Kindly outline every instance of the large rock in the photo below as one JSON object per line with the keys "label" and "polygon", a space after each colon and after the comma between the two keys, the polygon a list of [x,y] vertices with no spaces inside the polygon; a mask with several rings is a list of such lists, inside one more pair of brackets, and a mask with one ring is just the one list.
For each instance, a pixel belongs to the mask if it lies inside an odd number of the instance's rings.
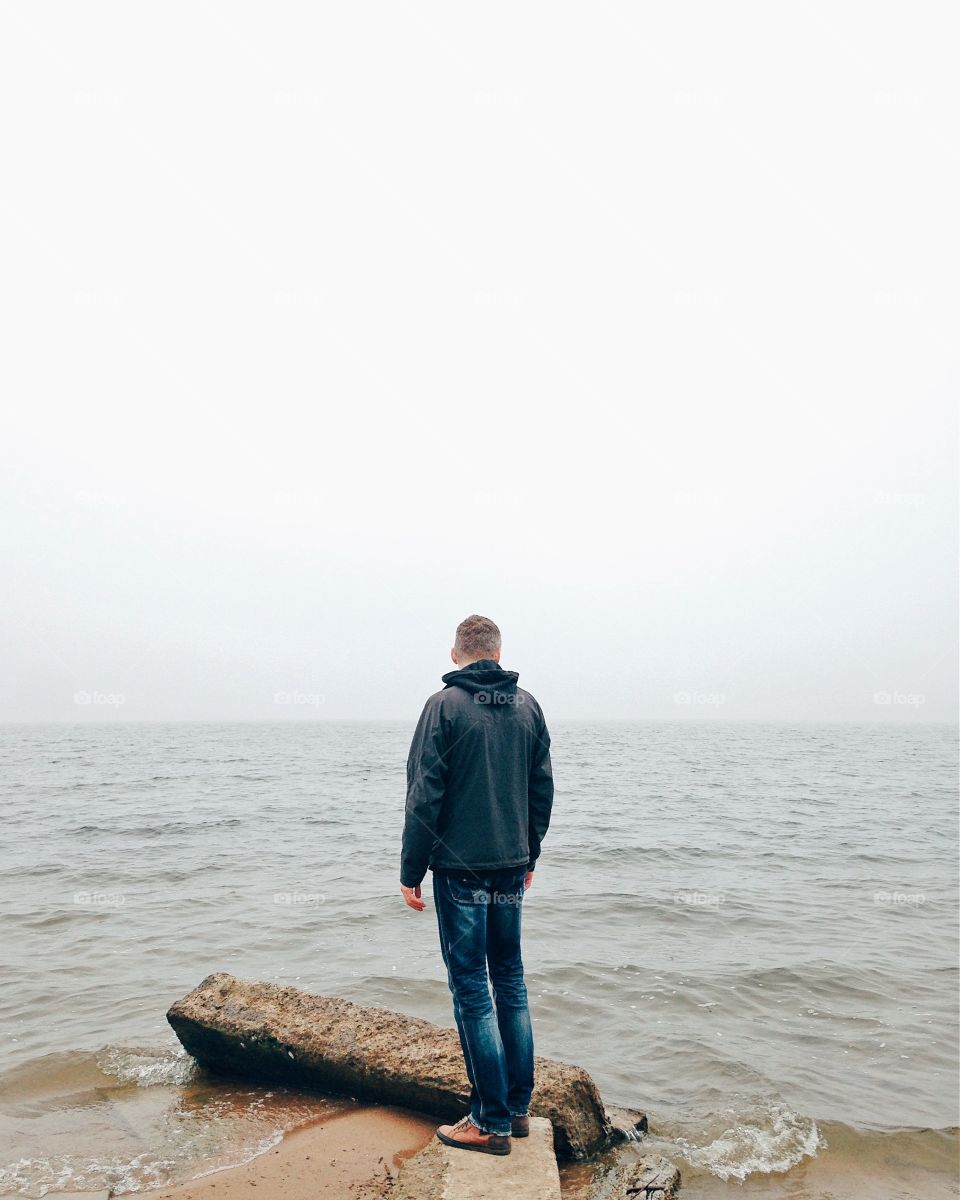
{"label": "large rock", "polygon": [[[289,1085],[412,1108],[446,1121],[460,1118],[468,1108],[469,1088],[457,1031],[382,1008],[363,1006],[338,997],[309,994],[294,987],[240,980],[224,972],[211,975],[167,1012],[167,1018],[186,1050],[203,1066],[216,1072],[282,1082]],[[595,1154],[623,1134],[609,1121],[597,1088],[585,1070],[571,1065],[537,1056],[535,1089],[530,1114],[547,1118],[553,1126],[555,1150],[561,1158],[582,1159]]]}
{"label": "large rock", "polygon": [[529,1138],[513,1140],[511,1155],[499,1157],[452,1148],[435,1138],[421,1151],[403,1163],[390,1200],[521,1200],[561,1200],[559,1173],[553,1147],[554,1138],[549,1122],[542,1118],[531,1118]]}

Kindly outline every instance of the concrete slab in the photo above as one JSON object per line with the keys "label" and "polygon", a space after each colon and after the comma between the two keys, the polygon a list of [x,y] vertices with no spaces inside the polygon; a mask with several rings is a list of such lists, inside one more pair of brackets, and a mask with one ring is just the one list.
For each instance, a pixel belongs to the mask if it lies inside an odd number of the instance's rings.
{"label": "concrete slab", "polygon": [[[215,973],[170,1008],[167,1018],[186,1050],[209,1070],[263,1082],[276,1080],[287,1085],[403,1107],[452,1123],[469,1107],[470,1086],[456,1028],[441,1028],[427,1021],[382,1008],[360,1005],[339,997],[311,994],[291,986],[239,979],[226,973]],[[598,1089],[585,1069],[536,1055],[534,1089],[529,1112],[552,1122],[557,1156],[582,1161],[607,1148],[623,1132],[612,1129]]]}
{"label": "concrete slab", "polygon": [[561,1200],[559,1173],[555,1155],[553,1130],[550,1121],[544,1118],[530,1117],[530,1137],[512,1140],[512,1153],[501,1157],[450,1147],[436,1139],[401,1167],[392,1200],[532,1200]]}

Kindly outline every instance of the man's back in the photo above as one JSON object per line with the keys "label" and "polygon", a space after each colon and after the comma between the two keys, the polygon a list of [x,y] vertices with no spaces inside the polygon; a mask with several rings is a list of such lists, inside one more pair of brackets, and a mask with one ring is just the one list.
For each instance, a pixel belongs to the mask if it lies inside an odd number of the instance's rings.
{"label": "man's back", "polygon": [[409,887],[420,882],[428,867],[443,870],[476,870],[534,866],[549,822],[553,796],[550,739],[541,708],[532,694],[517,686],[518,672],[503,670],[494,659],[481,659],[443,676],[445,688],[428,699],[415,732],[407,765],[407,801],[400,882]]}

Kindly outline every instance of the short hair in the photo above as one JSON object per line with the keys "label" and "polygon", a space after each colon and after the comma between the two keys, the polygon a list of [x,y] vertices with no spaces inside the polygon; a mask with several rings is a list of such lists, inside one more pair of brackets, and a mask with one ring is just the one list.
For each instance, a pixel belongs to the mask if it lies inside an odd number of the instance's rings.
{"label": "short hair", "polygon": [[490,619],[477,614],[472,614],[463,620],[456,629],[454,649],[458,655],[488,657],[499,651],[501,647],[501,634],[497,625]]}

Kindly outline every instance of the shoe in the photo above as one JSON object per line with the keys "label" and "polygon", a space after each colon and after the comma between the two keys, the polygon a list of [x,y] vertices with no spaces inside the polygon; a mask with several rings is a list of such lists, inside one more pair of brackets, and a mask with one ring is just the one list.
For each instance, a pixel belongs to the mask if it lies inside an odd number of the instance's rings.
{"label": "shoe", "polygon": [[483,1132],[475,1126],[468,1115],[453,1125],[441,1125],[437,1130],[437,1137],[447,1145],[468,1150],[497,1155],[508,1155],[511,1151],[510,1136]]}
{"label": "shoe", "polygon": [[522,1116],[513,1116],[511,1120],[512,1128],[512,1136],[521,1138],[529,1136],[529,1116],[526,1115]]}

